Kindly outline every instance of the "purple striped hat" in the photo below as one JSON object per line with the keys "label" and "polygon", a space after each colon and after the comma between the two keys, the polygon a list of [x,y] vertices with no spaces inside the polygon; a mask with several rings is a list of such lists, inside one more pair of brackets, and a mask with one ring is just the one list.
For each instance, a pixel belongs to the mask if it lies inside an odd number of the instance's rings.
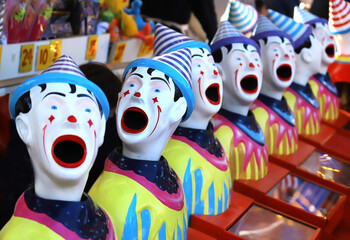
{"label": "purple striped hat", "polygon": [[257,22],[258,18],[259,15],[257,11],[254,7],[250,5],[244,4],[237,0],[230,0],[228,4],[229,10],[229,12],[228,21],[234,26],[241,32],[244,34],[253,30]]}
{"label": "purple striped hat", "polygon": [[297,22],[303,23],[306,24],[311,24],[309,25],[316,23],[323,23],[328,24],[328,22],[326,19],[318,17],[311,13],[305,10],[304,10],[297,6],[295,6],[294,9],[293,15],[293,19]]}
{"label": "purple striped hat", "polygon": [[154,51],[153,56],[157,56],[174,51],[179,49],[186,48],[204,48],[210,50],[209,46],[205,43],[200,41],[197,41],[193,40],[186,36],[168,27],[161,24],[157,24],[155,27],[154,42]]}
{"label": "purple striped hat", "polygon": [[80,70],[72,58],[66,55],[63,55],[59,58],[51,65],[39,75],[30,78],[24,82],[16,89],[11,98],[9,105],[10,111],[12,118],[15,118],[15,106],[19,98],[24,94],[34,87],[42,84],[53,83],[66,83],[81,86],[91,91],[100,103],[106,120],[109,115],[109,104],[107,99],[105,95],[101,89],[94,83],[86,78],[84,74]]}
{"label": "purple striped hat", "polygon": [[137,59],[128,64],[124,71],[122,79],[125,80],[126,75],[131,68],[136,67],[147,67],[155,69],[164,73],[170,77],[179,88],[182,94],[185,98],[187,103],[187,112],[185,117],[183,121],[187,119],[191,114],[194,108],[195,101],[192,89],[191,80],[191,74],[192,70],[191,65],[191,52],[189,48],[184,48],[168,53],[152,58],[153,59],[141,58]]}
{"label": "purple striped hat", "polygon": [[308,26],[302,23],[299,23],[295,21],[291,18],[273,10],[269,9],[268,10],[268,18],[270,19],[272,23],[276,25],[279,29],[288,34],[293,38],[294,44],[295,45],[293,45],[295,49],[302,45],[308,38],[311,35],[312,31],[311,26]]}
{"label": "purple striped hat", "polygon": [[289,39],[290,42],[293,43],[293,40],[290,35],[287,34],[282,31],[268,19],[264,16],[261,15],[258,20],[258,22],[252,34],[251,39],[258,41],[261,39],[266,38],[270,36],[276,36],[283,37]]}
{"label": "purple striped hat", "polygon": [[217,50],[226,45],[237,43],[249,44],[255,47],[260,55],[260,49],[255,41],[246,37],[240,32],[230,23],[227,21],[222,21],[212,41],[210,47],[213,54],[216,50]]}

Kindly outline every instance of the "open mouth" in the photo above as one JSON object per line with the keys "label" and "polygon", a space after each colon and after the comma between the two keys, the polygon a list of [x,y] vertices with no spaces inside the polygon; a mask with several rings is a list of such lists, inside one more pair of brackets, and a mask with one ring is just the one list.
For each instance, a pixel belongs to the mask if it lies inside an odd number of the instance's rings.
{"label": "open mouth", "polygon": [[80,166],[84,161],[86,157],[86,145],[84,141],[80,137],[73,135],[64,135],[59,137],[54,141],[52,149],[52,154],[53,158],[56,162],[58,164],[63,167],[68,168],[75,168]]}
{"label": "open mouth", "polygon": [[276,73],[278,78],[282,81],[289,81],[291,78],[292,74],[292,70],[290,65],[288,64],[283,64],[277,68]]}
{"label": "open mouth", "polygon": [[219,86],[220,87],[218,83],[214,83],[207,88],[205,92],[207,98],[210,103],[214,105],[218,105],[220,102],[221,98],[219,90]]}
{"label": "open mouth", "polygon": [[328,56],[329,57],[333,58],[335,54],[335,48],[334,44],[330,44],[326,47],[325,51]]}
{"label": "open mouth", "polygon": [[254,75],[248,75],[244,77],[240,82],[241,87],[245,93],[252,94],[257,92],[258,88],[258,80],[256,76]]}
{"label": "open mouth", "polygon": [[147,126],[148,124],[148,118],[146,114],[142,109],[136,107],[132,107],[130,108],[129,108],[124,112],[121,120],[121,124],[122,128],[125,132],[134,134],[142,132]]}

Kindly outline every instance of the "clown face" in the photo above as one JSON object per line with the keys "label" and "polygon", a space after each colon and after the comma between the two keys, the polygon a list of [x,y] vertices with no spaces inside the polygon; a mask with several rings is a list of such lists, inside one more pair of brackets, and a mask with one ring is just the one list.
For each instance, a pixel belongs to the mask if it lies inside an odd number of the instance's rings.
{"label": "clown face", "polygon": [[270,84],[274,88],[282,91],[287,88],[291,84],[294,77],[295,71],[295,60],[294,49],[290,41],[286,38],[275,36],[269,36],[265,45],[264,40],[258,40],[261,47],[261,53],[264,66],[263,77],[264,75],[264,84]]}
{"label": "clown face", "polygon": [[116,112],[117,116],[117,130],[121,139],[124,144],[150,143],[161,135],[170,128],[170,125],[176,121],[180,121],[185,111],[179,113],[176,108],[178,102],[186,101],[182,97],[176,102],[174,101],[175,91],[175,86],[173,80],[167,76],[162,72],[146,67],[138,67],[131,70],[127,73],[123,87],[119,95],[118,103]]}
{"label": "clown face", "polygon": [[316,23],[315,26],[312,31],[315,36],[319,41],[321,44],[323,49],[322,52],[322,64],[324,64],[327,66],[333,62],[334,62],[335,58],[335,41],[329,29],[327,24],[323,23]]}
{"label": "clown face", "polygon": [[32,109],[26,114],[20,114],[16,119],[17,128],[22,139],[27,144],[34,168],[36,174],[45,174],[59,180],[75,180],[86,177],[95,159],[99,147],[103,141],[105,126],[105,118],[101,113],[96,99],[94,95],[83,87],[64,83],[49,83],[42,87],[36,86],[30,90],[30,95],[32,103]]}
{"label": "clown face", "polygon": [[199,48],[191,48],[192,56],[192,82],[193,90],[195,98],[195,111],[199,111],[209,116],[209,117],[219,111],[221,107],[222,99],[222,80],[217,67],[211,54],[207,49]]}
{"label": "clown face", "polygon": [[262,80],[262,66],[261,59],[257,50],[254,46],[240,43],[232,44],[232,48],[225,58],[225,60],[220,64],[223,75],[223,80],[225,83],[224,91],[238,99],[244,103],[249,103],[255,100],[258,96],[261,88]]}
{"label": "clown face", "polygon": [[302,56],[304,51],[308,52],[308,62],[307,66],[304,66],[305,69],[305,67],[309,68],[310,71],[312,71],[312,75],[316,74],[317,72],[318,74],[321,69],[321,62],[318,60],[321,59],[322,55],[323,48],[319,40],[312,35],[310,35],[311,47],[310,49],[306,49],[304,48],[301,52]]}

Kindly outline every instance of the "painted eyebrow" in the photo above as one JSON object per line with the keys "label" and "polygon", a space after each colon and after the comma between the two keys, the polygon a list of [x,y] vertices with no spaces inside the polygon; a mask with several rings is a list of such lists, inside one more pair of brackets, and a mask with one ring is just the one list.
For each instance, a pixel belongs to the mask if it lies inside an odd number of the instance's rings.
{"label": "painted eyebrow", "polygon": [[90,96],[86,94],[77,94],[77,97],[85,97],[89,98],[93,101],[95,102],[93,98]]}
{"label": "painted eyebrow", "polygon": [[191,58],[198,57],[203,57],[203,56],[199,54],[195,54],[191,56],[193,57]]}
{"label": "painted eyebrow", "polygon": [[239,49],[235,49],[232,51],[239,51],[244,53],[246,51]]}
{"label": "painted eyebrow", "polygon": [[62,93],[58,92],[51,92],[47,94],[43,97],[43,99],[50,95],[57,95],[65,97],[66,95]]}
{"label": "painted eyebrow", "polygon": [[170,91],[170,87],[169,84],[165,79],[158,77],[152,77],[151,80],[159,80],[165,82],[169,89]]}
{"label": "painted eyebrow", "polygon": [[142,75],[138,73],[133,73],[129,75],[131,76],[135,75],[141,78],[143,78],[143,75]]}

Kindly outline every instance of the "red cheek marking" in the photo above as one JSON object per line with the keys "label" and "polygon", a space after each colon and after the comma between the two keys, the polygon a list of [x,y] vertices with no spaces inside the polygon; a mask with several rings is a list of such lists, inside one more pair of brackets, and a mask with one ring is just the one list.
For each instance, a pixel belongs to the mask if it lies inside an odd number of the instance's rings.
{"label": "red cheek marking", "polygon": [[90,129],[93,124],[93,123],[90,118],[89,121],[88,120],[87,124],[88,122]]}
{"label": "red cheek marking", "polygon": [[260,67],[260,64],[257,64],[258,67]]}
{"label": "red cheek marking", "polygon": [[52,121],[56,118],[52,115],[47,119],[51,122],[50,123],[52,123]]}
{"label": "red cheek marking", "polygon": [[129,94],[130,94],[129,90],[128,90],[126,91],[125,91],[123,95],[124,95],[124,97],[128,95]]}
{"label": "red cheek marking", "polygon": [[241,66],[242,66],[242,63],[238,64]]}
{"label": "red cheek marking", "polygon": [[204,75],[204,72],[202,71],[199,72],[201,73],[199,74]]}
{"label": "red cheek marking", "polygon": [[152,99],[153,101],[153,103],[157,103],[158,102],[157,97],[156,97]]}

